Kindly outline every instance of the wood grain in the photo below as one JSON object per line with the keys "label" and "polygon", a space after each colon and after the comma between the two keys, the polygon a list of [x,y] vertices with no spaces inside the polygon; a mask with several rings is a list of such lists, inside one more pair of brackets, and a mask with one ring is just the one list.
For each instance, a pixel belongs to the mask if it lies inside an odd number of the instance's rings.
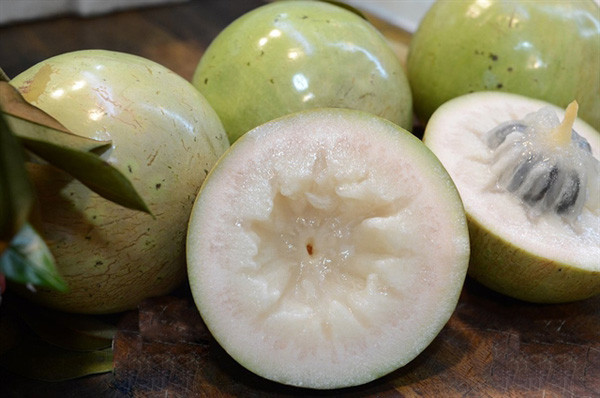
{"label": "wood grain", "polygon": [[[319,392],[286,387],[261,379],[235,363],[214,341],[204,327],[185,286],[173,296],[147,300],[139,309],[122,315],[115,343],[115,372],[66,382],[48,383],[31,380],[0,370],[0,397],[282,397],[305,396],[366,397],[561,397],[575,398],[600,397],[600,297],[576,303],[557,305],[533,305],[510,299],[492,292],[468,279],[455,312],[446,326],[430,346],[410,364],[375,382],[351,389]],[[259,1],[213,1],[192,2],[125,12],[87,19],[69,16],[0,27],[0,66],[12,77],[47,57],[79,49],[100,48],[137,54],[161,63],[189,80],[203,52],[217,33],[238,16],[263,3]],[[409,36],[380,21],[372,20],[389,38],[400,59],[406,55]]]}
{"label": "wood grain", "polygon": [[557,305],[539,305],[529,304],[498,295],[467,278],[457,309],[449,322],[429,347],[408,365],[378,380],[363,386],[334,391],[314,391],[285,386],[260,378],[239,365],[222,350],[207,331],[185,286],[172,296],[145,300],[138,309],[121,315],[118,332],[114,341],[115,373],[56,383],[37,382],[1,370],[3,397],[37,397],[41,388],[45,397],[91,396],[106,397],[279,397],[316,396],[335,397],[548,397],[591,398],[600,396],[600,297],[576,303]]}
{"label": "wood grain", "polygon": [[103,49],[126,52],[142,56],[162,64],[189,80],[204,50],[221,30],[241,14],[265,3],[257,0],[241,1],[213,1],[193,1],[186,3],[132,10],[91,18],[82,18],[67,16],[26,23],[6,25],[0,28],[0,54],[1,66],[10,77],[14,76],[46,58],[66,52],[84,49]]}
{"label": "wood grain", "polygon": [[[594,397],[600,395],[600,346],[598,342],[598,299],[572,304],[545,306],[527,304],[498,295],[469,280],[453,317],[432,344],[409,365],[381,379],[364,386],[342,390],[318,392],[282,386],[262,379],[239,366],[216,344],[205,330],[200,318],[194,316],[194,304],[187,298],[162,298],[144,304],[137,317],[134,313],[129,321],[132,326],[124,340],[117,336],[115,350],[117,368],[115,374],[117,385],[124,385],[145,396],[164,396],[165,392],[179,396],[233,396],[280,397],[292,396],[385,397],[417,397],[421,396],[442,397]],[[178,324],[186,318],[186,328]],[[178,340],[172,336],[190,336]],[[148,325],[162,325],[159,330]]]}

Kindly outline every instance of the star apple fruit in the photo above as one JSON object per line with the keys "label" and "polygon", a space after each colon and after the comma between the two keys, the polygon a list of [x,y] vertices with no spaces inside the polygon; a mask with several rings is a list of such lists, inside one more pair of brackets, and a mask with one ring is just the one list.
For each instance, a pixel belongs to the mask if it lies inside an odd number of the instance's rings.
{"label": "star apple fruit", "polygon": [[600,129],[600,10],[595,1],[542,0],[538,1],[465,0],[461,1],[437,1],[428,11],[411,41],[407,61],[408,78],[413,92],[414,106],[417,117],[425,122],[440,105],[451,98],[471,92],[495,90],[515,93],[543,100],[564,108],[574,99],[580,104],[579,116],[598,130]]}
{"label": "star apple fruit", "polygon": [[209,330],[225,350],[242,365],[264,378],[290,385],[319,389],[341,388],[369,382],[410,362],[431,343],[454,311],[465,277],[470,252],[465,214],[456,187],[435,156],[416,137],[392,123],[367,112],[332,108],[300,111],[263,124],[242,136],[220,159],[207,178],[194,205],[190,219],[187,242],[188,273],[194,300]]}
{"label": "star apple fruit", "polygon": [[363,110],[385,118],[407,129],[412,128],[412,99],[405,72],[399,60],[381,33],[368,22],[353,12],[333,4],[311,1],[287,1],[267,4],[245,14],[226,27],[212,42],[200,60],[193,77],[192,82],[208,100],[221,118],[231,142],[254,127],[280,116],[300,110],[321,107],[339,107]]}
{"label": "star apple fruit", "polygon": [[112,147],[103,157],[131,181],[153,215],[128,209],[102,198],[65,173],[47,164],[32,164],[29,170],[40,199],[42,219],[42,232],[56,260],[58,271],[68,284],[69,293],[62,293],[39,287],[35,293],[23,292],[32,300],[63,311],[86,313],[110,313],[134,308],[143,298],[165,294],[185,280],[185,240],[187,221],[198,189],[212,166],[229,145],[222,125],[211,106],[190,83],[170,70],[150,60],[129,54],[100,50],[84,50],[63,54],[47,59],[16,76],[10,83],[20,91],[26,100],[48,113],[74,133],[90,138],[112,141]]}

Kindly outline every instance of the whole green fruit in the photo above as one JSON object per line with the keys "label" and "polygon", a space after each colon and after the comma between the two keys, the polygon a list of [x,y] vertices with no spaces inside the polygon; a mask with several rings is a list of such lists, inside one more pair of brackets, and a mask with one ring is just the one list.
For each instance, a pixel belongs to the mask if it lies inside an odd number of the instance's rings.
{"label": "whole green fruit", "polygon": [[192,82],[208,100],[221,118],[231,142],[254,127],[280,116],[300,110],[321,107],[352,108],[375,114],[408,129],[412,128],[412,98],[405,73],[399,60],[382,35],[367,21],[351,11],[328,3],[308,1],[287,1],[268,4],[251,11],[239,18],[222,31],[210,45],[198,64]]}
{"label": "whole green fruit", "polygon": [[412,39],[407,61],[408,76],[413,93],[415,112],[419,119],[426,121],[441,104],[452,98],[474,91],[496,90],[516,93],[547,101],[564,108],[575,99],[580,105],[579,116],[595,128],[600,130],[600,11],[595,1],[538,1],[470,0],[465,1],[438,1],[430,8]]}
{"label": "whole green fruit", "polygon": [[41,288],[28,296],[39,303],[65,311],[85,313],[109,313],[134,308],[144,298],[166,294],[185,279],[185,240],[187,222],[194,198],[208,171],[229,145],[222,124],[208,103],[188,81],[155,62],[129,54],[97,50],[89,50],[63,54],[43,61],[17,76],[11,82],[23,95],[26,100],[50,114],[74,133],[91,138],[112,140],[113,147],[103,157],[130,180],[155,217],[125,208],[102,198],[65,173],[49,165],[32,164],[29,170],[40,198],[42,221],[42,233],[56,259],[58,270],[68,284],[69,292],[63,293]]}

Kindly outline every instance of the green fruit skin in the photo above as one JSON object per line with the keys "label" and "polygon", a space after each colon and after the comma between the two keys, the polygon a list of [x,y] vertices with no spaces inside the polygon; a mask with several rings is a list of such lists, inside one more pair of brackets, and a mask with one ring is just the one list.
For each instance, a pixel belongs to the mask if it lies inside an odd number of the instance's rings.
{"label": "green fruit skin", "polygon": [[185,239],[187,222],[195,196],[207,173],[218,158],[229,146],[223,126],[209,104],[188,81],[155,62],[129,54],[100,50],[85,50],[58,55],[33,66],[11,80],[11,84],[21,91],[26,100],[50,114],[74,133],[91,138],[112,140],[112,149],[101,156],[130,180],[154,215],[128,209],[104,199],[64,172],[45,164],[29,164],[28,169],[39,198],[42,219],[41,232],[56,260],[58,270],[69,286],[67,294],[39,287],[34,294],[23,288],[22,293],[35,302],[64,311],[79,313],[112,313],[135,308],[145,298],[166,294],[185,280]]}
{"label": "green fruit skin", "polygon": [[473,216],[467,215],[471,247],[471,255],[469,264],[468,275],[479,282],[493,290],[511,297],[534,303],[562,303],[582,300],[600,294],[600,272],[581,269],[546,258],[537,255],[518,248],[482,226]]}
{"label": "green fruit skin", "polygon": [[525,1],[488,0],[484,3],[476,0],[462,1],[438,1],[430,8],[413,37],[407,58],[407,72],[413,95],[416,117],[425,122],[440,105],[450,99],[473,91],[496,90],[516,93],[550,102],[564,108],[573,100],[579,101],[579,117],[586,121],[596,129],[600,129],[600,14],[598,6],[594,1]]}
{"label": "green fruit skin", "polygon": [[300,110],[323,107],[351,108],[375,114],[408,129],[412,129],[412,98],[407,78],[401,63],[382,35],[368,22],[353,12],[328,3],[307,1],[288,1],[271,3],[253,10],[239,18],[222,31],[210,45],[198,64],[192,82],[208,100],[219,115],[232,142],[251,129],[272,119]]}

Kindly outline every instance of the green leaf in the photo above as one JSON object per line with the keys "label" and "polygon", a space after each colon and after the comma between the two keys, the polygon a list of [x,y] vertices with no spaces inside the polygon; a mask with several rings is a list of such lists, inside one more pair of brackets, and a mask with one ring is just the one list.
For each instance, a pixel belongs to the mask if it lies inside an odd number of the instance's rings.
{"label": "green leaf", "polygon": [[26,149],[71,175],[95,192],[107,199],[126,207],[150,213],[148,207],[127,178],[115,168],[97,155],[111,147],[111,141],[98,141],[73,134],[52,117],[36,107],[26,102],[15,88],[4,82],[0,82],[0,103],[17,135]]}
{"label": "green leaf", "polygon": [[0,273],[3,273],[7,278],[20,283],[26,284],[30,283],[34,285],[49,287],[61,291],[67,291],[67,285],[60,276],[56,268],[52,254],[44,241],[28,223],[25,224],[11,242],[8,248],[4,251],[0,257]]}
{"label": "green leaf", "polygon": [[[5,305],[5,309],[0,314],[0,365],[10,371],[30,378],[48,381],[61,381],[113,370],[112,338],[116,332],[116,327],[109,322],[116,323],[116,317],[69,314],[41,307],[16,296],[10,296]],[[80,334],[106,340],[97,348],[90,346],[81,347]],[[55,341],[66,342],[66,348],[56,345]],[[71,337],[79,342],[67,342]],[[64,336],[54,335],[63,332]],[[77,347],[75,350],[68,348],[72,346]]]}
{"label": "green leaf", "polygon": [[30,378],[46,381],[62,381],[94,374],[109,372],[113,370],[113,352],[111,348],[92,351],[77,351],[67,350],[48,344],[34,336],[28,336],[0,356],[0,365],[12,372]]}
{"label": "green leaf", "polygon": [[0,68],[0,81],[2,81],[6,82],[10,81],[10,79],[8,75],[6,74],[2,68]]}
{"label": "green leaf", "polygon": [[17,90],[9,84],[4,82],[0,82],[0,102],[2,105],[2,110],[14,135],[20,137],[49,142],[59,146],[67,147],[72,149],[84,151],[91,151],[98,154],[106,152],[111,146],[111,141],[105,141],[97,140],[77,135],[68,130],[59,122],[51,116],[42,110],[27,102]]}
{"label": "green leaf", "polygon": [[117,330],[116,326],[102,321],[94,316],[88,315],[68,314],[41,308],[36,306],[25,306],[18,314],[38,336],[45,341],[53,345],[66,349],[78,351],[92,351],[111,347],[113,338]]}
{"label": "green leaf", "polygon": [[25,167],[25,155],[22,147],[16,137],[12,134],[4,117],[0,116],[0,241],[5,242],[0,248],[0,255],[3,251],[3,249],[16,233],[20,230],[27,220],[34,202],[34,191]]}
{"label": "green leaf", "polygon": [[151,214],[149,209],[131,183],[122,173],[100,157],[93,153],[80,151],[54,145],[48,142],[22,138],[23,145],[29,150],[58,168],[66,172],[95,192],[105,198],[116,203],[129,208],[146,212]]}
{"label": "green leaf", "polygon": [[92,152],[98,155],[102,154],[112,147],[111,141],[102,141],[91,139],[66,132],[63,132],[41,124],[4,112],[4,115],[13,133],[22,140],[37,141],[47,142],[55,146],[62,147],[87,152]]}

